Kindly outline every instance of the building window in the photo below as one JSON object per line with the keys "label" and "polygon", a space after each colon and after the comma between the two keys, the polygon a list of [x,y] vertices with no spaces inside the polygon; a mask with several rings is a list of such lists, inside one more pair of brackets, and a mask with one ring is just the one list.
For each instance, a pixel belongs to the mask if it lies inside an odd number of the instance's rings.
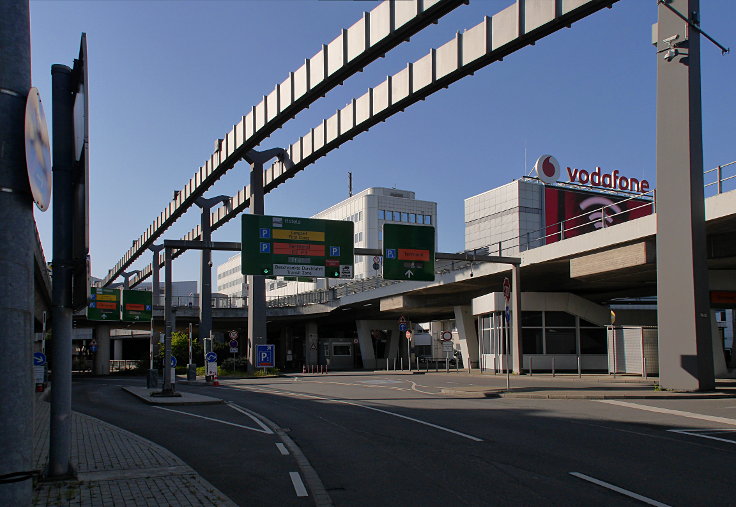
{"label": "building window", "polygon": [[378,241],[382,241],[383,237],[383,235],[382,231],[378,231]]}
{"label": "building window", "polygon": [[408,213],[402,212],[401,215],[401,221],[403,222],[407,222],[409,221],[408,217]]}
{"label": "building window", "polygon": [[378,219],[380,220],[384,220],[385,218],[385,210],[379,209],[378,212]]}
{"label": "building window", "polygon": [[352,356],[351,346],[348,344],[333,344],[333,356]]}
{"label": "building window", "polygon": [[575,328],[545,328],[546,342],[546,348],[547,354],[576,354],[577,349],[576,344],[576,337]]}
{"label": "building window", "polygon": [[418,224],[422,224],[424,223],[423,219],[423,215],[421,214],[417,214],[416,217],[416,223]]}
{"label": "building window", "polygon": [[409,213],[408,215],[408,219],[409,223],[416,223],[416,214],[414,213]]}
{"label": "building window", "polygon": [[424,224],[426,225],[430,225],[432,224],[432,220],[430,215],[425,215],[424,218]]}

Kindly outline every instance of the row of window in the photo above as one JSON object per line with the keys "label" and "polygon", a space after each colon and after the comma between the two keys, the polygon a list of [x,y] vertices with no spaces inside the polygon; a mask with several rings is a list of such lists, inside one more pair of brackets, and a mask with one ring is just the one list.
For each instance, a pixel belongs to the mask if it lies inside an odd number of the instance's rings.
{"label": "row of window", "polygon": [[359,211],[348,217],[343,220],[346,221],[351,221],[355,223],[362,220],[362,215],[363,215],[362,211]]}
{"label": "row of window", "polygon": [[217,274],[217,278],[220,279],[235,273],[239,273],[241,268],[239,265],[234,267],[223,272]]}
{"label": "row of window", "polygon": [[432,225],[432,216],[414,213],[410,213],[378,209],[378,219],[380,220],[400,222],[413,223],[427,225]]}

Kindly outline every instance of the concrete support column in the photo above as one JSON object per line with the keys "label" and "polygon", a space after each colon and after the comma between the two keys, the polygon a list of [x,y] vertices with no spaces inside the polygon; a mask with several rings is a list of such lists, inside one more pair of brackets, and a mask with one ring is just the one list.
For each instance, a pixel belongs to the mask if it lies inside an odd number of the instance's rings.
{"label": "concrete support column", "polygon": [[705,215],[703,183],[701,93],[700,86],[700,35],[671,9],[688,18],[700,15],[699,0],[674,0],[658,5],[656,66],[657,70],[656,139],[657,189],[656,201],[657,221],[657,278],[660,384],[663,388],[685,391],[712,390],[715,385],[706,264]]}
{"label": "concrete support column", "polygon": [[515,265],[512,268],[511,317],[512,341],[512,346],[511,350],[513,357],[513,372],[520,375],[522,372],[523,359],[522,355],[521,318],[522,307],[521,302],[521,284],[520,267]]}
{"label": "concrete support column", "polygon": [[723,343],[721,339],[716,317],[716,310],[711,309],[710,313],[711,319],[711,332],[713,352],[714,373],[716,378],[728,378],[729,375],[723,351]]}
{"label": "concrete support column", "polygon": [[467,368],[478,367],[479,361],[479,346],[477,332],[471,306],[465,304],[464,306],[454,306],[455,321],[459,336],[459,343],[464,366]]}
{"label": "concrete support column", "polygon": [[318,360],[318,349],[319,345],[318,340],[318,327],[316,322],[309,322],[305,324],[306,344],[306,351],[305,356],[307,364],[317,364]]}
{"label": "concrete support column", "polygon": [[110,357],[110,326],[106,325],[98,325],[95,329],[95,338],[97,342],[97,350],[94,356],[94,360],[93,371],[95,375],[110,375],[110,365],[109,361]]}
{"label": "concrete support column", "polygon": [[[399,366],[399,359],[401,356],[401,351],[399,347],[399,337],[398,324],[392,323],[391,327],[388,327],[389,339],[389,344],[387,357],[389,362],[392,362],[393,358],[396,358],[397,362],[397,369]],[[393,364],[390,365],[393,367]]]}
{"label": "concrete support column", "polygon": [[368,370],[372,370],[376,369],[377,365],[371,332],[371,321],[363,320],[356,321],[356,326],[363,365],[363,369]]}
{"label": "concrete support column", "polygon": [[121,339],[115,339],[113,342],[113,359],[116,360],[120,360],[124,359],[123,356],[123,340]]}

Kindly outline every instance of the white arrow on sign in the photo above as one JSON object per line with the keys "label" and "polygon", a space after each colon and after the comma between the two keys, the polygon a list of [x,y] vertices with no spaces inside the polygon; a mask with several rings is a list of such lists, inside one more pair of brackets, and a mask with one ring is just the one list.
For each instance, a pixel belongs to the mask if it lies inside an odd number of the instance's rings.
{"label": "white arrow on sign", "polygon": [[407,278],[411,278],[413,276],[413,272],[411,270],[407,270],[405,273],[405,275]]}

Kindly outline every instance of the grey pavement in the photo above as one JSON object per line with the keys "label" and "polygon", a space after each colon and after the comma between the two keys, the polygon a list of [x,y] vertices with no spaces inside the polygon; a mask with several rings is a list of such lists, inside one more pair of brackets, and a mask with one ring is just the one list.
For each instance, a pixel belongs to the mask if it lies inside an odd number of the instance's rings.
{"label": "grey pavement", "polygon": [[[72,411],[72,445],[70,461],[76,473],[75,480],[53,481],[37,481],[34,491],[33,506],[40,506],[234,506],[235,504],[180,459],[162,447],[141,437],[92,417]],[[50,404],[44,399],[48,396],[37,395],[34,414],[34,469],[44,470],[48,462]]]}

